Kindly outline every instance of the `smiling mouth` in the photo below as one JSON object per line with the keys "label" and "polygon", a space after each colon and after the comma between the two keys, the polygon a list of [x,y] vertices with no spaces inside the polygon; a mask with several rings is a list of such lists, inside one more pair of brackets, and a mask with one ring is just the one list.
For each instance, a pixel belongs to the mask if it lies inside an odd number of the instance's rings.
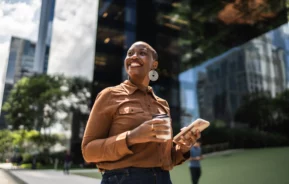
{"label": "smiling mouth", "polygon": [[129,62],[128,67],[134,68],[135,67],[140,67],[143,65],[141,63],[134,61],[130,63]]}

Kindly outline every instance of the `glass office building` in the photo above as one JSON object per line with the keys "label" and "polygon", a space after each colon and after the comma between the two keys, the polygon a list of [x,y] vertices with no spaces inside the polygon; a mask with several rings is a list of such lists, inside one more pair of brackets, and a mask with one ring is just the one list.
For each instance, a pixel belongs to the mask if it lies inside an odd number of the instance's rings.
{"label": "glass office building", "polygon": [[106,87],[118,84],[127,78],[123,68],[123,61],[129,46],[134,42],[140,40],[148,42],[156,49],[159,55],[159,66],[158,70],[160,77],[158,81],[150,84],[154,87],[155,93],[169,102],[173,119],[176,127],[186,124],[196,118],[201,117],[212,121],[218,119],[223,121],[232,126],[234,113],[242,101],[242,95],[258,90],[269,90],[273,96],[285,89],[288,85],[288,64],[286,52],[288,47],[287,16],[284,1],[267,3],[267,1],[260,1],[253,3],[249,1],[231,1],[225,2],[185,0],[171,0],[167,1],[159,0],[142,1],[130,0],[122,1],[100,0],[99,4],[95,60],[93,93],[92,101],[97,93]]}
{"label": "glass office building", "polygon": [[[181,127],[188,124],[193,120],[200,117],[212,122],[221,121],[227,126],[233,127],[238,125],[234,120],[235,113],[242,103],[243,96],[258,91],[269,91],[272,97],[288,88],[288,71],[289,28],[287,24],[287,15],[285,1],[240,1],[216,1],[206,0],[202,1],[190,0],[149,0],[145,1],[129,0],[120,1],[112,0],[99,0],[96,40],[93,83],[91,99],[92,105],[97,94],[106,87],[117,85],[127,78],[123,66],[123,62],[130,45],[136,41],[146,41],[155,48],[159,55],[159,63],[158,72],[160,76],[156,82],[151,82],[155,92],[159,96],[167,100],[170,105],[175,133]],[[81,121],[75,121],[72,133],[72,150],[81,155],[79,148],[87,117],[83,117]]]}

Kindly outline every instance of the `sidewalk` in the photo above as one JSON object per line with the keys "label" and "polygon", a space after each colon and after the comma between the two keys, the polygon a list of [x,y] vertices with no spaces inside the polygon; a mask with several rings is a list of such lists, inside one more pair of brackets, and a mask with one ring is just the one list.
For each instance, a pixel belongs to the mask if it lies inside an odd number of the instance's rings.
{"label": "sidewalk", "polygon": [[8,174],[7,172],[1,169],[0,170],[0,184],[21,184],[21,182],[19,182]]}
{"label": "sidewalk", "polygon": [[[50,170],[30,170],[18,169],[14,167],[10,164],[0,164],[0,168],[3,168],[9,171],[10,173],[18,178],[27,184],[100,184],[102,180],[72,174],[75,172],[81,173],[82,172],[88,173],[89,172],[98,172],[98,170],[96,169],[71,169],[70,171],[71,175],[64,175],[62,171]],[[0,184],[19,184],[19,182],[16,182],[15,178],[13,178],[3,171],[0,170]],[[237,149],[235,150],[228,150],[206,154],[203,156],[208,157],[220,155],[229,155],[233,153],[243,151],[243,149]],[[8,177],[10,183],[7,183],[8,179],[5,179]]]}
{"label": "sidewalk", "polygon": [[[70,171],[71,175],[65,175],[64,176],[63,171],[49,170],[35,170],[19,169],[14,166],[10,163],[1,163],[0,165],[0,184],[19,184],[25,182],[23,183],[30,184],[52,184],[50,183],[57,184],[100,184],[101,180],[72,174],[76,172],[80,173],[83,172],[89,173],[87,172],[98,172],[98,170],[96,169],[71,169]],[[6,172],[8,172],[13,176],[11,176]],[[18,180],[21,180],[24,182],[19,182]]]}
{"label": "sidewalk", "polygon": [[26,183],[29,184],[100,184],[101,180],[77,175],[69,174],[71,175],[64,175],[62,171],[48,170],[10,170],[9,172]]}

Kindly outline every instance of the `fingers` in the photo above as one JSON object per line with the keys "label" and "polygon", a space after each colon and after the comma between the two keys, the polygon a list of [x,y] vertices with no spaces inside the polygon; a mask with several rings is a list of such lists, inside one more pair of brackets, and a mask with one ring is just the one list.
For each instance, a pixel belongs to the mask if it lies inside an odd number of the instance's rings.
{"label": "fingers", "polygon": [[170,126],[161,124],[153,124],[150,126],[152,126],[154,131],[161,131],[170,130]]}
{"label": "fingers", "polygon": [[170,131],[154,131],[154,135],[153,133],[154,136],[165,135],[170,135]]}
{"label": "fingers", "polygon": [[167,124],[167,121],[163,119],[153,119],[148,121],[147,121],[144,123],[151,124]]}
{"label": "fingers", "polygon": [[150,142],[157,142],[162,143],[168,141],[167,139],[162,139],[154,137],[153,136],[150,140]]}
{"label": "fingers", "polygon": [[171,126],[168,122],[168,121],[161,119],[154,119],[145,122],[141,125],[140,129],[142,132],[142,134],[138,134],[142,137],[147,140],[144,142],[165,142],[166,140],[159,137],[159,136],[163,136],[170,135],[171,138]]}
{"label": "fingers", "polygon": [[192,138],[186,138],[185,136],[181,136],[182,143],[186,146],[190,147],[194,144],[195,140]]}
{"label": "fingers", "polygon": [[163,131],[168,130],[170,129],[170,125],[167,124],[169,123],[165,120],[157,119],[156,120],[152,120],[145,122],[147,127],[148,126],[149,126],[151,131]]}
{"label": "fingers", "polygon": [[180,131],[182,131],[188,127],[184,127],[180,129],[182,130]]}
{"label": "fingers", "polygon": [[185,134],[180,137],[180,140],[175,143],[180,144],[181,144],[185,146],[190,147],[193,145],[194,145],[198,138],[199,139],[201,136],[200,131],[198,130],[196,130],[194,134],[192,131],[189,131]]}

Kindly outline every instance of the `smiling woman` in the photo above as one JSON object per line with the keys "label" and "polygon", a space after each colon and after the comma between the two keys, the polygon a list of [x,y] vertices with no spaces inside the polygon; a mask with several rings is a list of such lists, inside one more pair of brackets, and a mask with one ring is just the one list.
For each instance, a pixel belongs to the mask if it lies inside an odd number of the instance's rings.
{"label": "smiling woman", "polygon": [[[149,75],[146,75],[151,71],[149,70],[154,70],[157,68],[158,64],[157,58],[157,54],[156,52],[151,46],[144,42],[135,42],[128,51],[127,54],[125,61],[125,68],[128,74],[131,78],[130,80],[134,83],[138,84],[139,82],[140,84],[144,82],[144,87],[148,86],[149,80]],[[139,80],[137,81],[132,81],[134,80]]]}
{"label": "smiling woman", "polygon": [[[118,182],[127,183],[148,183],[171,184],[169,172],[174,166],[180,164],[189,158],[189,151],[191,146],[200,136],[199,132],[193,133],[189,132],[175,145],[172,141],[172,125],[170,119],[170,109],[167,101],[156,96],[149,84],[152,79],[149,73],[157,68],[158,64],[156,51],[148,44],[144,42],[135,42],[128,50],[124,63],[125,69],[130,79],[116,86],[106,88],[99,93],[95,101],[88,120],[82,142],[82,151],[84,159],[88,162],[94,162],[103,173],[102,184]],[[158,114],[167,115],[168,118],[162,120],[161,116],[154,116]]]}

